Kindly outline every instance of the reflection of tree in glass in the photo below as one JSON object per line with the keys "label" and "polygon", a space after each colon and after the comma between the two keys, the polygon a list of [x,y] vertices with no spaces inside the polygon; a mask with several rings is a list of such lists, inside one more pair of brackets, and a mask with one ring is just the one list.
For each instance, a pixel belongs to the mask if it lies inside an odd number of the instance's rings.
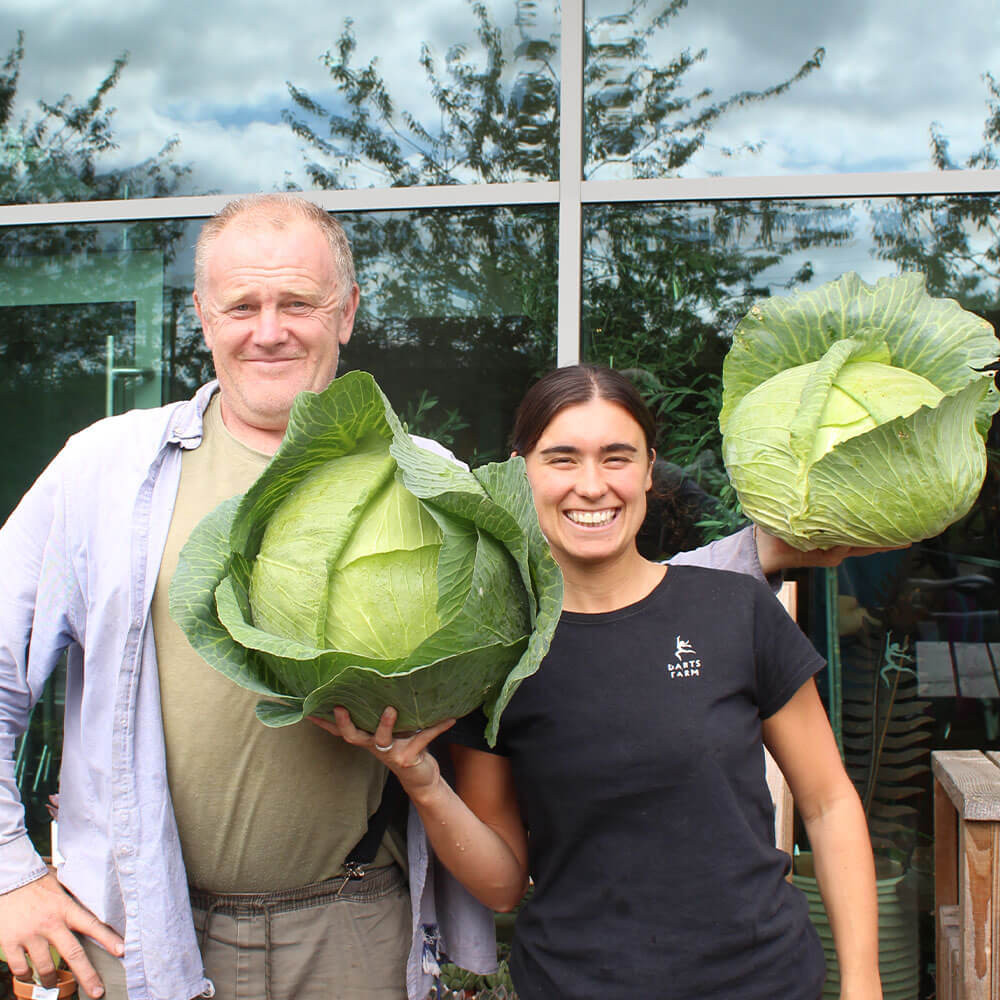
{"label": "reflection of tree in glass", "polygon": [[[873,220],[872,232],[877,258],[895,262],[901,271],[920,270],[926,275],[929,295],[956,298],[963,307],[982,316],[1000,330],[1000,195],[957,194],[953,195],[919,195],[868,204]],[[988,439],[988,463],[986,483],[972,512],[930,544],[944,552],[997,555],[1000,551],[1000,421],[994,420]],[[1000,83],[990,72],[983,75],[989,94],[982,147],[961,163],[955,162],[949,150],[949,141],[938,122],[930,126],[931,161],[938,170],[1000,170]]]}
{"label": "reflection of tree in glass", "polygon": [[32,121],[26,116],[16,123],[12,118],[24,49],[23,32],[19,32],[0,72],[0,201],[9,204],[166,196],[175,190],[178,179],[189,171],[172,160],[178,140],[173,138],[149,159],[128,168],[102,169],[101,155],[115,148],[112,130],[113,108],[105,107],[105,100],[128,63],[127,53],[118,57],[92,96],[79,105],[68,93],[54,103],[38,100],[39,113]]}
{"label": "reflection of tree in glass", "polygon": [[[318,159],[307,160],[307,170],[318,188],[356,187],[356,175],[367,176],[375,183],[398,186],[558,178],[559,157],[559,90],[557,38],[539,33],[535,0],[518,0],[512,33],[492,21],[484,3],[469,3],[477,22],[478,52],[458,44],[447,51],[442,67],[426,42],[421,47],[420,62],[441,118],[436,126],[417,120],[389,95],[376,58],[361,68],[352,64],[358,45],[349,19],[334,48],[322,58],[347,110],[333,113],[292,83],[288,85],[295,107],[284,117]],[[704,144],[711,129],[727,111],[777,96],[822,65],[824,50],[818,47],[790,78],[760,90],[747,90],[717,100],[709,89],[686,93],[684,77],[707,58],[707,50],[685,50],[661,66],[650,54],[650,46],[689,1],[674,0],[647,14],[648,0],[632,0],[618,14],[588,20],[585,35],[585,159],[591,175],[616,162],[631,162],[633,177],[674,176]]]}
{"label": "reflection of tree in glass", "polygon": [[736,500],[723,470],[718,415],[721,404],[721,372],[732,329],[757,298],[770,294],[769,270],[794,254],[799,265],[784,287],[807,285],[814,274],[806,253],[845,242],[853,231],[850,205],[763,202],[667,203],[596,206],[585,215],[585,269],[584,330],[586,355],[594,360],[637,371],[637,381],[657,416],[660,430],[658,452],[684,469],[696,483],[723,502],[720,510],[703,524],[706,537],[722,537],[738,523]]}
{"label": "reflection of tree in glass", "polygon": [[[661,387],[682,386],[684,395],[670,403],[671,434],[682,419],[690,437],[674,459],[685,464],[698,456],[688,445],[715,448],[718,380],[725,343],[719,336],[763,289],[760,274],[793,252],[803,256],[791,284],[808,281],[813,270],[803,254],[811,247],[838,242],[849,235],[849,210],[814,204],[752,205],[731,203],[706,206],[629,206],[587,209],[586,320],[590,356],[619,366],[646,368]],[[537,3],[517,2],[513,30],[502,30],[481,3],[471,3],[479,47],[454,46],[441,62],[425,43],[419,59],[440,118],[434,126],[401,109],[388,91],[376,60],[356,67],[357,41],[350,21],[324,60],[340,99],[334,112],[290,83],[293,107],[284,118],[306,145],[308,173],[318,188],[354,187],[360,178],[394,186],[557,179],[559,154],[559,89],[557,41],[540,30]],[[393,254],[391,266],[370,269],[364,292],[378,314],[405,326],[407,317],[492,316],[500,326],[480,322],[483,346],[499,337],[513,317],[531,330],[528,377],[550,366],[554,359],[557,235],[552,214],[502,209],[364,217],[351,231],[361,266]],[[710,130],[727,110],[776,97],[821,65],[824,51],[818,48],[791,77],[772,86],[716,99],[708,90],[685,91],[685,75],[708,54],[685,51],[663,64],[650,57],[650,46],[688,1],[674,0],[649,11],[647,1],[623,2],[621,14],[586,22],[584,159],[590,176],[628,162],[635,177],[677,175],[705,143]]]}
{"label": "reflection of tree in glass", "polygon": [[[997,296],[1000,279],[1000,195],[919,195],[884,203],[871,203],[876,254],[881,259],[893,261],[903,270],[921,270],[927,277],[927,289],[930,295],[957,297],[965,308],[977,312],[997,326],[1000,319]],[[937,122],[930,129],[931,159],[938,170],[977,169],[1000,170],[1000,83],[988,72],[984,77],[989,93],[989,112],[983,128],[984,145],[962,164],[955,162],[950,153],[949,141]]]}
{"label": "reflection of tree in glass", "polygon": [[[70,434],[104,414],[107,337],[115,337],[115,365],[134,364],[135,287],[123,289],[120,262],[136,251],[155,251],[167,265],[173,258],[185,224],[171,220],[127,224],[89,224],[7,227],[0,234],[0,388],[0,419],[10,428],[25,428],[17,437],[28,444],[6,464],[7,492],[0,507],[2,517]],[[54,103],[38,101],[38,112],[14,119],[20,70],[25,50],[22,32],[0,68],[0,199],[5,203],[37,203],[170,195],[188,169],[173,162],[176,142],[170,142],[154,156],[129,168],[108,168],[103,159],[114,147],[113,110],[104,105],[127,63],[126,55],[118,58],[94,93],[81,103],[67,94]],[[25,295],[34,281],[66,284],[79,266],[87,269],[86,303],[46,304],[44,295]],[[107,267],[92,266],[111,253]]]}
{"label": "reflection of tree in glass", "polygon": [[[727,112],[778,96],[822,65],[824,49],[818,47],[790,78],[760,90],[747,90],[719,99],[707,88],[691,93],[685,86],[685,75],[708,58],[707,49],[681,51],[662,64],[649,50],[671,22],[688,4],[688,0],[671,0],[649,15],[643,13],[650,4],[645,0],[622,2],[622,11],[587,21],[585,39],[585,159],[588,177],[594,178],[605,172],[612,176],[622,176],[615,164],[628,164],[632,177],[675,177],[704,146],[711,130]],[[760,145],[747,140],[736,149],[723,150],[728,155],[755,151]]]}
{"label": "reflection of tree in glass", "polygon": [[[25,51],[23,31],[19,33],[0,71],[0,203],[19,204],[168,196],[176,192],[179,182],[191,169],[173,161],[179,140],[171,139],[153,157],[125,168],[110,168],[101,158],[115,147],[112,125],[113,110],[104,104],[127,64],[128,54],[120,55],[90,98],[78,103],[72,95],[63,95],[56,103],[38,100],[38,112],[33,118],[26,114],[17,122],[14,116],[20,70]],[[51,226],[4,230],[0,237],[0,254],[9,259],[107,249],[159,249],[170,262],[180,230],[180,223],[157,222],[105,228],[114,237],[102,236],[100,225]]]}
{"label": "reflection of tree in glass", "polygon": [[[456,443],[461,454],[501,455],[514,407],[530,380],[555,362],[557,219],[552,208],[494,208],[369,214],[346,219],[365,295],[356,335],[344,353],[345,365],[373,370],[397,407],[413,404],[419,388],[428,388],[446,411],[459,407],[469,426]],[[551,176],[558,162],[557,94],[552,42],[527,38],[532,4],[519,7],[521,42],[513,69],[508,62],[501,32],[480,4],[473,7],[480,50],[472,55],[457,47],[447,53],[443,74],[426,45],[420,57],[444,124],[434,131],[405,112],[398,113],[374,62],[359,70],[351,64],[357,43],[349,21],[325,63],[348,111],[344,116],[324,109],[306,93],[289,85],[295,108],[284,117],[317,158],[307,165],[314,184],[322,189],[352,186],[358,170],[380,185],[451,184]]]}
{"label": "reflection of tree in glass", "polygon": [[[347,229],[355,248],[361,283],[365,291],[354,334],[342,352],[342,370],[357,369],[375,372],[383,389],[401,413],[420,413],[420,419],[410,425],[414,432],[437,438],[473,464],[504,458],[514,410],[534,374],[553,365],[552,338],[542,338],[529,317],[516,314],[465,314],[440,304],[431,311],[393,316],[367,310],[372,285],[377,287],[382,263],[374,259],[378,251],[373,241],[364,252],[359,252],[358,226],[351,224]],[[390,269],[406,260],[412,251],[404,242],[394,248]],[[419,412],[423,393],[438,401],[434,410]],[[372,242],[376,237],[362,224],[363,234]],[[416,224],[412,229],[419,236],[427,233]],[[444,213],[443,230],[453,213]],[[439,302],[446,303],[446,291]]]}

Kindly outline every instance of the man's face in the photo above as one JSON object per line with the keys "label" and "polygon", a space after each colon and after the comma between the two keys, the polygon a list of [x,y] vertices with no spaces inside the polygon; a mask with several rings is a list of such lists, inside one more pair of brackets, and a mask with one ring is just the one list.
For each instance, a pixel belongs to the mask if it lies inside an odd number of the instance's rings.
{"label": "man's face", "polygon": [[332,252],[320,228],[308,220],[291,217],[280,230],[265,220],[237,218],[222,230],[209,249],[202,291],[194,294],[194,302],[220,384],[223,419],[231,433],[254,448],[274,452],[282,439],[294,397],[301,391],[322,391],[335,377],[340,347],[350,339],[359,295],[357,286],[344,290],[337,286]]}

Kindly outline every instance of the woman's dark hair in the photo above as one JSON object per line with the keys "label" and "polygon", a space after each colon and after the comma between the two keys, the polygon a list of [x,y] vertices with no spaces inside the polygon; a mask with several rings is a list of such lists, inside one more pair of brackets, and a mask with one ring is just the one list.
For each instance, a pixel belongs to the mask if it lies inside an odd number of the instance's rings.
{"label": "woman's dark hair", "polygon": [[589,402],[594,399],[602,399],[622,407],[642,429],[648,450],[653,450],[655,439],[655,420],[632,382],[618,371],[600,365],[580,364],[559,368],[546,374],[528,390],[515,415],[511,441],[511,449],[524,456],[534,449],[548,424],[565,408]]}

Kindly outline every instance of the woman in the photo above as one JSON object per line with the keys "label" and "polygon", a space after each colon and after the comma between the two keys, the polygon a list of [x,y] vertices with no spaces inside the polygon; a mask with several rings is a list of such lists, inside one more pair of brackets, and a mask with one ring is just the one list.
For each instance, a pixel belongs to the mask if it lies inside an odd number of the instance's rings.
{"label": "woman", "polygon": [[763,583],[740,574],[648,561],[635,548],[652,476],[654,425],[632,384],[611,370],[579,366],[555,371],[531,388],[518,412],[513,437],[515,452],[524,456],[540,524],[565,577],[564,612],[541,670],[523,682],[502,717],[496,753],[482,744],[482,717],[462,720],[452,738],[455,791],[445,782],[427,744],[452,725],[450,720],[408,739],[392,737],[395,711],[387,709],[374,736],[357,730],[341,708],[328,729],[376,754],[396,773],[415,804],[439,859],[487,906],[506,911],[521,901],[530,871],[536,888],[517,919],[510,967],[519,997],[707,997],[817,1000],[823,984],[823,956],[800,892],[785,880],[787,857],[773,845],[773,815],[764,777],[762,739],[782,767],[807,830],[839,957],[843,1000],[880,997],[874,869],[862,808],[843,767],[813,678],[824,663]]}

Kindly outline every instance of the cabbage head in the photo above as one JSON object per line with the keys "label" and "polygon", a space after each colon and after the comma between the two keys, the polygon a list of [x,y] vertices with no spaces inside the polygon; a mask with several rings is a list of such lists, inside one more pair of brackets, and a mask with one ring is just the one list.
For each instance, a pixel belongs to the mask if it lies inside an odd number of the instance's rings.
{"label": "cabbage head", "polygon": [[562,578],[539,529],[522,458],[517,458],[471,471],[414,443],[370,374],[355,371],[336,379],[325,391],[297,396],[282,445],[248,493],[225,502],[200,522],[185,545],[170,590],[170,611],[198,653],[213,667],[262,698],[255,712],[267,726],[290,725],[309,715],[331,716],[334,705],[346,706],[358,726],[373,732],[385,706],[397,707],[400,732],[426,726],[484,705],[489,720],[487,738],[494,742],[501,712],[522,679],[535,671],[546,652],[561,609]]}
{"label": "cabbage head", "polygon": [[720,417],[725,465],[745,513],[768,531],[800,549],[827,548],[842,544],[872,546],[902,545],[938,534],[970,510],[981,488],[986,472],[985,438],[1000,401],[991,372],[980,370],[997,360],[998,342],[990,324],[950,300],[929,297],[921,273],[881,279],[872,287],[851,272],[810,292],[759,301],[738,325],[723,370],[723,404]]}

